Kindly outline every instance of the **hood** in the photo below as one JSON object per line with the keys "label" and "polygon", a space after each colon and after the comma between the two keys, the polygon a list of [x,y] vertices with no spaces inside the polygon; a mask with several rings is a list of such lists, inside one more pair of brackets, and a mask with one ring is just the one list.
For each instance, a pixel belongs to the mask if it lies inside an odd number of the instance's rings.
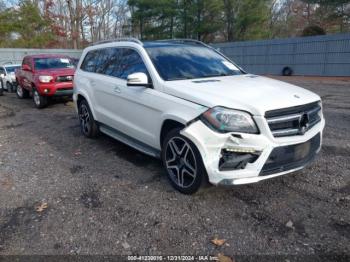
{"label": "hood", "polygon": [[248,74],[242,75],[195,79],[188,80],[168,81],[165,82],[164,92],[202,105],[210,108],[217,106],[221,106],[229,108],[247,111],[254,115],[264,115],[266,111],[283,108],[301,105],[313,102],[320,100],[320,97],[314,93],[300,87],[280,81],[265,77]]}
{"label": "hood", "polygon": [[73,75],[74,75],[75,69],[73,68],[64,68],[60,69],[54,69],[38,70],[36,71],[36,75],[49,75],[54,77],[58,76]]}

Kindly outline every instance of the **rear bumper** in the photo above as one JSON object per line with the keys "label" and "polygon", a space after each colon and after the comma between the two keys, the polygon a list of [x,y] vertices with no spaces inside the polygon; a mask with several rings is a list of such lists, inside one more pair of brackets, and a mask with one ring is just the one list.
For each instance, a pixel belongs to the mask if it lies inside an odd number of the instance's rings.
{"label": "rear bumper", "polygon": [[[256,116],[255,120],[260,128],[261,134],[235,134],[231,133],[223,134],[218,133],[210,129],[203,123],[199,120],[186,127],[180,132],[192,141],[197,147],[202,157],[208,176],[210,183],[217,185],[232,185],[252,183],[294,172],[303,168],[312,161],[320,149],[322,141],[322,133],[325,123],[324,119],[303,135],[297,136],[278,138],[273,137],[268,127],[264,118]],[[249,159],[246,162],[240,163],[234,168],[228,168],[223,166],[221,162],[224,150],[228,150],[236,152],[234,159],[238,156],[242,159]],[[303,147],[309,147],[306,152]],[[255,157],[248,157],[251,155]],[[317,142],[317,136],[319,137]]]}
{"label": "rear bumper", "polygon": [[59,83],[51,83],[45,84],[41,83],[38,87],[37,85],[37,89],[40,95],[45,96],[72,96],[73,94],[73,83],[71,82],[61,82]]}

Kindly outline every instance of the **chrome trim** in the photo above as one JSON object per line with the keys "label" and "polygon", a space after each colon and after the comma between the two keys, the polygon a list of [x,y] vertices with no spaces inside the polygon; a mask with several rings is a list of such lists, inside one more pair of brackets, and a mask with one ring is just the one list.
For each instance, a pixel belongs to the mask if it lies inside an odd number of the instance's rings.
{"label": "chrome trim", "polygon": [[[278,116],[274,116],[270,118],[266,118],[266,120],[269,126],[271,132],[274,137],[290,136],[295,135],[301,135],[308,131],[320,121],[321,121],[321,117],[318,118],[320,119],[314,119],[316,114],[317,114],[322,110],[321,106],[317,105],[315,107],[308,110],[304,110],[297,113],[286,115]],[[304,129],[298,128],[296,128],[297,126],[291,122],[297,120],[299,123],[305,113],[308,117],[312,117],[314,121],[310,122],[309,123]],[[272,126],[275,124],[279,124],[282,123],[286,123],[286,124],[290,123],[293,127],[286,128],[276,129],[277,128]]]}
{"label": "chrome trim", "polygon": [[318,113],[321,109],[320,105],[319,107],[316,108],[306,112],[306,113],[311,114]]}
{"label": "chrome trim", "polygon": [[295,135],[299,133],[299,129],[283,129],[285,130],[280,130],[272,131],[272,133],[274,136],[278,136],[276,137],[283,135],[281,136],[290,135]]}
{"label": "chrome trim", "polygon": [[295,115],[291,115],[279,117],[275,117],[267,119],[267,121],[269,124],[276,123],[284,122],[290,120],[295,120],[299,119],[302,115],[303,114],[293,114]]}

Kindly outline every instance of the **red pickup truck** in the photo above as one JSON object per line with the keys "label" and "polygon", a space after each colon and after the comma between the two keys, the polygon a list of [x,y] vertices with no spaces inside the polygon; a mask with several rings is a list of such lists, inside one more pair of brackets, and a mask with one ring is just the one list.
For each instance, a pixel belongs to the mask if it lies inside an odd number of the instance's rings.
{"label": "red pickup truck", "polygon": [[21,99],[32,96],[34,103],[37,108],[42,108],[46,106],[48,102],[48,98],[54,96],[71,96],[73,93],[73,80],[75,69],[74,62],[71,57],[62,55],[54,55],[43,54],[39,55],[30,55],[23,58],[21,69],[16,70],[17,92],[17,97]]}

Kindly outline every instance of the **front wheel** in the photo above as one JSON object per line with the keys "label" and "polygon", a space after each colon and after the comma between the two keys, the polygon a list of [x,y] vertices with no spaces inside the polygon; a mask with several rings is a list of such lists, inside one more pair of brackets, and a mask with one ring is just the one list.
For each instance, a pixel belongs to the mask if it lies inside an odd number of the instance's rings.
{"label": "front wheel", "polygon": [[39,109],[41,109],[47,106],[48,102],[48,97],[40,95],[38,91],[35,89],[33,89],[33,101],[35,106]]}
{"label": "front wheel", "polygon": [[198,191],[203,184],[207,184],[207,173],[201,156],[196,146],[187,138],[180,134],[180,129],[174,129],[168,133],[164,141],[162,151],[162,161],[167,173],[168,178],[173,187],[182,193],[187,194],[192,194]]}

